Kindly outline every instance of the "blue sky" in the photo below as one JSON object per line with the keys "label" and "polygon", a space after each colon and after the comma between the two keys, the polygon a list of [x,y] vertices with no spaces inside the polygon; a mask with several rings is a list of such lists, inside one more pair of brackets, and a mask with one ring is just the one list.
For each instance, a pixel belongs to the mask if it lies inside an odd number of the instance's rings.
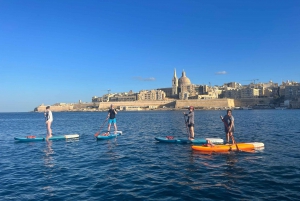
{"label": "blue sky", "polygon": [[16,112],[31,111],[40,104],[51,105],[58,102],[71,103],[80,101],[91,102],[92,96],[102,96],[109,89],[113,92],[127,92],[131,90],[137,92],[143,89],[154,89],[164,87],[171,87],[173,72],[175,67],[179,78],[183,69],[193,84],[204,84],[221,85],[227,82],[238,82],[249,85],[251,79],[259,79],[258,83],[271,81],[279,83],[287,80],[300,81],[300,1],[254,0],[233,1],[215,0],[210,1],[194,0],[88,0],[84,1],[76,0],[0,0],[0,112]]}

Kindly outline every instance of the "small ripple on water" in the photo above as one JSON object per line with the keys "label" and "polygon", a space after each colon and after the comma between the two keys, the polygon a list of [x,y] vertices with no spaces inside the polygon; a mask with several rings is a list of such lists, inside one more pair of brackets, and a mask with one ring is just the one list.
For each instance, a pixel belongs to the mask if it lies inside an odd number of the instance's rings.
{"label": "small ripple on water", "polygon": [[[155,142],[154,137],[159,136],[172,135],[176,137],[186,137],[186,129],[183,123],[182,112],[169,112],[127,113],[118,113],[118,124],[125,134],[115,140],[103,141],[95,141],[93,135],[100,126],[94,122],[105,113],[55,113],[56,124],[52,126],[56,133],[78,133],[82,135],[79,140],[57,141],[48,144],[44,142],[22,143],[14,143],[12,139],[18,135],[19,128],[23,126],[35,135],[44,133],[44,124],[36,126],[40,120],[36,113],[25,115],[23,119],[19,113],[16,120],[5,115],[4,119],[11,119],[0,125],[0,130],[6,134],[1,141],[1,183],[4,188],[0,188],[0,196],[6,199],[19,200],[142,200],[223,200],[227,198],[231,200],[295,200],[299,198],[300,170],[298,145],[300,141],[300,135],[295,135],[298,131],[297,123],[290,115],[299,116],[297,112],[287,113],[286,119],[292,122],[288,128],[283,126],[274,114],[269,111],[234,111],[237,127],[236,139],[240,141],[259,141],[265,143],[265,149],[254,153],[201,154],[191,150],[190,145],[178,144],[165,144]],[[216,119],[223,111],[196,111],[196,136],[211,136],[224,138],[223,127]],[[245,118],[254,120],[250,131],[248,123],[240,120]],[[0,122],[4,121],[0,113]],[[26,121],[27,117],[34,120]],[[205,134],[202,128],[205,124]]]}

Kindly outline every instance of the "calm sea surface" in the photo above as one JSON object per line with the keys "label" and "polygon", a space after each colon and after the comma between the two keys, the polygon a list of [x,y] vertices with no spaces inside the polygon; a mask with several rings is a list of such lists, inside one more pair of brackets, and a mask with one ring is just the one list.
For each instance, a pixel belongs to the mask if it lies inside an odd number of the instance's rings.
{"label": "calm sea surface", "polygon": [[[14,137],[24,137],[28,135],[45,136],[46,131],[44,121],[43,113],[0,113],[0,200],[135,200],[255,200],[300,200],[300,110],[252,110],[246,111],[236,110],[232,112],[235,119],[236,128],[235,137],[237,142],[261,142],[265,143],[265,149],[254,153],[236,152],[225,154],[202,154],[191,149],[190,145],[184,144],[167,144],[156,142],[154,137],[171,135],[177,137],[187,137],[182,111],[118,112],[117,117],[118,128],[123,131],[123,135],[114,140],[96,141],[94,136],[107,116],[107,112],[82,113],[78,112],[70,113],[59,113],[53,112],[54,120],[52,127],[54,135],[71,134],[80,134],[80,139],[65,141],[18,143],[14,141]],[[225,111],[195,111],[195,123],[196,137],[220,137],[224,139],[223,124],[219,119],[219,115],[225,115]]]}

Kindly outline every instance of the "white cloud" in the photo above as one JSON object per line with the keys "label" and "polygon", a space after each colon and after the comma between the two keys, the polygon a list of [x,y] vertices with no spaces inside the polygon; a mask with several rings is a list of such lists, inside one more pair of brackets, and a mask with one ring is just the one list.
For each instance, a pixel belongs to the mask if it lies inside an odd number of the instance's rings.
{"label": "white cloud", "polygon": [[219,75],[223,75],[228,73],[225,71],[218,71],[220,72],[216,72],[215,74]]}
{"label": "white cloud", "polygon": [[133,79],[141,81],[154,81],[157,80],[153,77],[146,78],[138,77],[133,77]]}

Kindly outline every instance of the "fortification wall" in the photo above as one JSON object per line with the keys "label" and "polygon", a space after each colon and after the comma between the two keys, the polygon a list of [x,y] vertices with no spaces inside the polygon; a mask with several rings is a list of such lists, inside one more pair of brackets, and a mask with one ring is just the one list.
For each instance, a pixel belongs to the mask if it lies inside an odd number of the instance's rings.
{"label": "fortification wall", "polygon": [[193,106],[196,108],[207,108],[220,107],[218,108],[227,107],[235,107],[234,100],[235,99],[202,99],[198,100],[176,100],[175,108],[185,108],[189,106]]}
{"label": "fortification wall", "polygon": [[[73,110],[73,105],[65,105],[63,106],[50,106],[50,110],[53,111],[57,112],[62,111],[68,111]],[[46,106],[45,105],[41,105],[37,107],[33,110],[36,112],[44,112],[46,110]]]}
{"label": "fortification wall", "polygon": [[245,99],[235,99],[234,101],[235,107],[240,107],[255,106],[257,104],[269,104],[272,99],[268,98],[249,98]]}
{"label": "fortification wall", "polygon": [[[52,105],[50,109],[57,112],[64,111],[90,111],[107,110],[112,103],[116,109],[122,106],[137,106],[142,108],[156,107],[161,108],[164,106],[167,108],[173,108],[178,109],[185,108],[192,105],[197,109],[206,109],[223,108],[242,107],[249,106],[253,106],[257,104],[269,104],[271,99],[267,98],[239,99],[229,99],[223,98],[225,99],[217,99],[183,100],[177,100],[155,101],[134,101],[112,102],[88,103],[69,104],[61,105]],[[46,106],[42,104],[34,109],[34,111],[39,112],[45,112]],[[295,104],[295,108],[299,108],[299,103]]]}
{"label": "fortification wall", "polygon": [[89,108],[98,108],[98,105],[100,104],[96,103],[79,103],[77,104],[73,104],[73,109],[78,110]]}
{"label": "fortification wall", "polygon": [[[98,108],[98,104],[90,103],[77,103],[79,104],[74,104],[56,105],[52,105],[50,106],[50,110],[55,112],[68,111],[83,111],[87,109],[88,108],[94,108],[94,107]],[[42,104],[34,109],[35,112],[44,112],[46,109],[46,105],[44,105]]]}
{"label": "fortification wall", "polygon": [[137,106],[141,107],[156,106],[162,107],[163,106],[170,107],[175,106],[175,101],[173,100],[169,100],[171,101],[132,101],[114,102],[100,102],[99,105],[99,110],[107,109],[109,108],[112,103],[116,109],[117,108],[121,106]]}

